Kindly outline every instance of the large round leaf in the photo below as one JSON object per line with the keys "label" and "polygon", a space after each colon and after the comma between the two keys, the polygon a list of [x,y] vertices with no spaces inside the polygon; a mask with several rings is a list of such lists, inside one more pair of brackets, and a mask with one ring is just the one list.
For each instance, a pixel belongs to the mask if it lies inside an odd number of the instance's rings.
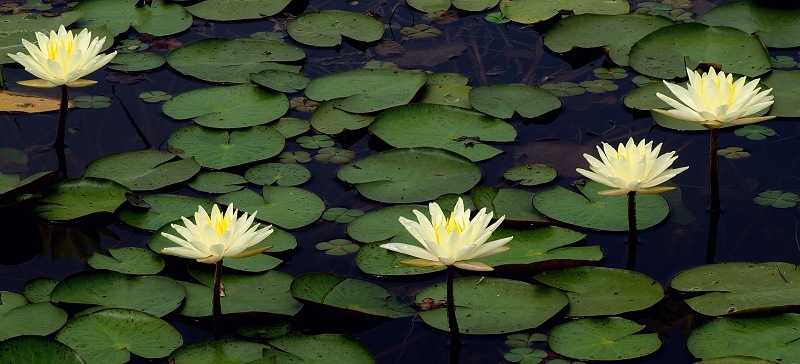
{"label": "large round leaf", "polygon": [[476,185],[482,174],[481,170],[471,161],[455,153],[435,148],[410,148],[406,149],[394,149],[372,155],[344,166],[337,171],[337,178],[355,185],[356,189],[367,198],[388,203],[410,203],[430,200],[447,193],[463,193]]}
{"label": "large round leaf", "polygon": [[755,77],[769,71],[770,62],[768,53],[757,36],[751,35],[738,29],[721,26],[709,26],[697,23],[682,23],[661,28],[642,38],[632,46],[630,54],[630,66],[644,75],[666,79],[686,77],[686,68],[694,69],[701,63],[719,64],[725,72]]}
{"label": "large round leaf", "polygon": [[515,112],[525,118],[534,118],[561,107],[560,99],[547,90],[532,86],[520,84],[495,84],[473,88],[469,93],[469,99],[473,107],[477,110],[498,118],[507,119],[512,117]]}
{"label": "large round leaf", "polygon": [[574,267],[564,269],[547,271],[537,274],[534,278],[544,284],[566,291],[570,301],[568,316],[592,316],[613,315],[642,310],[652,306],[661,300],[664,296],[664,289],[657,281],[643,274],[633,271],[603,267]]}
{"label": "large round leaf", "polygon": [[[423,275],[432,273],[446,269],[445,267],[431,268],[410,266],[400,262],[415,258],[405,254],[394,252],[379,246],[385,242],[381,241],[367,244],[362,246],[358,251],[356,257],[356,263],[360,270],[371,275],[381,277],[394,277],[418,275]],[[392,243],[402,243],[419,246],[419,244],[409,233],[392,239]]]}
{"label": "large round leaf", "polygon": [[363,128],[369,125],[373,120],[375,116],[369,115],[351,113],[337,108],[338,100],[330,100],[321,103],[314,111],[311,117],[311,124],[315,130],[327,134],[335,134],[340,133],[345,130],[355,130]]}
{"label": "large round leaf", "polygon": [[[554,316],[568,304],[568,298],[560,291],[547,287],[538,286],[515,280],[487,277],[467,277],[454,280],[454,299],[460,332],[467,334],[499,334],[535,328]],[[448,330],[446,307],[420,312],[420,317],[427,324],[441,330]],[[445,289],[447,284],[443,282],[423,289],[416,296],[415,302],[421,302],[425,298],[440,300],[446,297]]]}
{"label": "large round leaf", "polygon": [[505,12],[506,17],[511,20],[516,22],[528,24],[541,22],[555,16],[562,10],[568,10],[575,14],[593,13],[594,14],[624,14],[630,12],[630,5],[628,1],[618,0],[502,0],[499,5],[500,9],[508,8]]}
{"label": "large round leaf", "polygon": [[108,65],[108,68],[113,70],[125,72],[137,72],[148,71],[159,67],[166,63],[166,59],[160,55],[148,52],[133,52],[129,53],[121,53],[116,55]]}
{"label": "large round leaf", "polygon": [[796,70],[790,71],[774,70],[762,80],[763,84],[773,89],[772,93],[775,102],[771,107],[768,114],[782,117],[800,117],[800,71]]}
{"label": "large round leaf", "polygon": [[492,212],[496,217],[505,216],[506,221],[512,222],[535,223],[550,223],[548,219],[534,208],[532,202],[534,193],[523,190],[507,188],[498,188],[487,186],[478,186],[471,191],[470,196],[475,205],[476,209],[485,208],[487,212]]}
{"label": "large round leaf", "polygon": [[652,353],[659,349],[662,344],[656,333],[644,334],[635,334],[646,327],[633,321],[617,317],[608,318],[590,318],[571,321],[554,327],[550,332],[548,339],[548,345],[554,352],[570,358],[582,360],[620,360],[638,358]]}
{"label": "large round leaf", "polygon": [[198,41],[188,44],[173,51],[167,56],[168,63],[179,72],[204,80],[214,82],[222,82],[245,83],[249,81],[249,75],[268,69],[274,69],[293,70],[298,68],[277,62],[291,62],[303,59],[306,55],[302,50],[287,44],[268,40],[250,39],[238,39],[230,40],[213,38]]}
{"label": "large round leaf", "polygon": [[268,69],[260,72],[250,74],[251,81],[259,85],[278,92],[291,93],[297,92],[304,89],[310,81],[309,78],[296,72],[281,70],[276,70]]}
{"label": "large round leaf", "polygon": [[503,152],[501,150],[484,144],[484,142],[510,142],[514,140],[517,134],[514,127],[502,120],[490,117],[480,113],[455,107],[432,104],[410,104],[392,108],[378,115],[369,127],[369,131],[391,145],[399,148],[432,147],[448,150],[462,155],[473,161],[478,161],[488,159]]}
{"label": "large round leaf", "polygon": [[552,226],[532,229],[517,229],[499,228],[492,235],[492,239],[498,239],[509,236],[513,236],[512,241],[506,244],[509,250],[500,254],[482,258],[475,259],[493,267],[504,266],[509,269],[524,269],[537,270],[597,262],[603,258],[603,254],[598,246],[579,246],[571,247],[567,246],[583,239],[586,235],[568,229]]}
{"label": "large round leaf", "polygon": [[86,263],[93,268],[110,270],[126,274],[137,275],[156,274],[162,270],[165,266],[164,260],[159,256],[153,252],[144,248],[132,247],[109,249],[108,252],[110,256],[95,252],[88,258]]}
{"label": "large round leaf", "polygon": [[312,192],[295,187],[275,186],[264,186],[261,196],[248,189],[230,193],[220,196],[217,201],[224,204],[233,203],[240,210],[251,214],[257,211],[256,219],[274,224],[283,228],[292,229],[306,226],[319,219],[325,209],[325,203]]}
{"label": "large round leaf", "polygon": [[387,294],[386,290],[375,284],[325,273],[305,273],[295,278],[291,285],[291,292],[293,297],[306,303],[310,302],[327,306],[342,310],[346,313],[356,313],[364,315],[393,318],[408,316],[417,312],[413,309],[398,302]]}
{"label": "large round leaf", "polygon": [[399,217],[414,218],[413,210],[426,211],[428,207],[421,205],[396,205],[369,212],[357,218],[347,226],[347,232],[349,236],[358,241],[368,243],[390,239],[402,234],[408,234],[403,225],[399,223]]}
{"label": "large round leaf", "polygon": [[22,336],[0,342],[0,364],[39,363],[80,364],[85,364],[85,362],[77,353],[67,346],[57,341],[43,337],[37,336]]}
{"label": "large round leaf", "polygon": [[283,149],[285,143],[284,136],[270,127],[257,125],[249,128],[230,131],[209,129],[199,126],[188,126],[179,129],[172,134],[168,142],[170,150],[177,153],[183,158],[193,157],[202,166],[215,169],[221,169],[238,165],[266,159],[279,154]]}
{"label": "large round leaf", "polygon": [[358,341],[341,335],[327,334],[322,334],[311,336],[287,335],[270,340],[270,344],[281,351],[292,355],[300,359],[298,360],[293,358],[285,360],[278,359],[278,363],[291,362],[315,363],[336,362],[342,362],[350,364],[371,364],[375,363],[375,359],[372,354],[366,346]]}
{"label": "large round leaf", "polygon": [[311,177],[311,172],[304,166],[297,164],[271,163],[266,163],[252,167],[245,172],[245,178],[252,183],[260,185],[267,185],[276,184],[282,186],[293,186],[302,184],[308,181]]}
{"label": "large round leaf", "polygon": [[187,183],[188,186],[195,190],[207,193],[220,194],[241,190],[247,182],[246,178],[243,176],[235,173],[210,171],[201,173]]}
{"label": "large round leaf", "polygon": [[295,40],[301,43],[314,46],[327,47],[338,46],[342,41],[342,36],[363,42],[371,42],[379,40],[383,37],[384,31],[383,23],[369,16],[363,14],[338,10],[323,10],[316,12],[308,12],[296,17],[287,23],[287,33]]}
{"label": "large round leaf", "polygon": [[87,0],[80,3],[73,8],[84,12],[84,16],[77,22],[78,27],[93,28],[100,28],[105,26],[112,35],[117,35],[127,31],[132,26],[140,33],[146,33],[158,36],[165,36],[179,33],[189,28],[192,22],[192,17],[182,6],[163,0],[154,0],[146,6],[136,7],[137,0]]}
{"label": "large round leaf", "polygon": [[693,309],[705,315],[717,316],[735,313],[758,312],[785,308],[800,305],[800,269],[797,265],[779,262],[759,263],[726,263],[696,267],[682,272],[673,278],[670,286],[679,291],[704,294],[686,299],[687,304]]}
{"label": "large round leaf", "polygon": [[51,294],[51,300],[56,303],[60,302],[99,305],[106,307],[135,309],[158,316],[163,316],[179,307],[185,296],[185,290],[171,278],[160,276],[152,276],[130,277],[118,272],[99,270],[91,270],[76,273],[67,277],[56,285]]}
{"label": "large round leaf", "polygon": [[131,190],[115,182],[107,179],[87,177],[62,181],[46,190],[40,201],[45,204],[36,208],[40,217],[49,220],[66,221],[89,215],[101,213],[113,213],[120,205],[126,201],[125,193]]}
{"label": "large round leaf", "polygon": [[[536,194],[533,198],[534,207],[547,217],[574,225],[604,231],[628,231],[628,205],[626,196],[604,196],[596,193],[609,187],[593,181],[586,181],[585,185],[578,185],[577,187],[581,194],[577,194],[560,186]],[[669,212],[669,207],[665,199],[657,194],[636,194],[636,210],[637,228],[641,230],[654,226],[665,219]]]}
{"label": "large round leaf", "polygon": [[289,108],[289,102],[285,95],[281,93],[270,92],[254,85],[237,85],[233,86],[213,87],[194,90],[178,95],[167,101],[163,105],[163,112],[168,116],[180,120],[193,118],[196,123],[205,127],[230,129],[248,127],[267,123],[283,116]]}
{"label": "large round leaf", "polygon": [[[37,277],[26,282],[23,291],[24,297],[31,302],[50,302],[50,295],[53,288],[57,285],[58,281],[50,278],[42,277]],[[1,297],[4,301],[4,305],[7,305],[6,297]]]}
{"label": "large round leaf", "polygon": [[787,313],[782,315],[748,318],[723,317],[712,321],[696,329],[688,339],[687,345],[692,354],[698,358],[707,359],[716,357],[742,355],[761,358],[773,362],[786,364],[791,363],[795,364],[800,363],[800,333],[798,329],[800,325],[800,314]]}
{"label": "large round leaf", "polygon": [[200,166],[191,158],[169,162],[177,156],[171,153],[154,150],[140,150],[108,155],[92,161],[84,171],[84,176],[106,178],[117,182],[133,190],[140,191],[146,191],[158,189],[174,184],[186,181],[195,175],[200,170]]}
{"label": "large round leaf", "polygon": [[248,341],[228,339],[223,339],[219,340],[206,340],[194,342],[186,345],[179,348],[169,355],[168,359],[170,363],[179,364],[232,364],[249,363],[264,358],[265,353],[269,358],[270,347],[266,345]]}
{"label": "large round leaf", "polygon": [[126,363],[130,360],[130,353],[136,354],[141,357],[154,359],[164,357],[183,344],[183,339],[180,333],[168,323],[159,318],[143,312],[127,309],[105,309],[90,314],[77,317],[68,322],[56,335],[56,339],[74,349],[89,363],[101,363],[105,364]]}
{"label": "large round leaf", "polygon": [[219,21],[228,21],[263,18],[272,16],[277,14],[289,4],[292,0],[206,0],[199,3],[186,7],[187,11],[200,18]]}
{"label": "large round leaf", "polygon": [[716,26],[720,25],[734,27],[758,36],[766,47],[783,48],[800,47],[800,22],[796,21],[800,18],[800,9],[795,6],[783,6],[771,7],[768,2],[741,0],[717,5],[697,19],[704,24]]}
{"label": "large round leaf", "polygon": [[359,69],[335,73],[320,77],[311,81],[306,87],[305,92],[306,96],[313,100],[322,101],[343,98],[337,101],[336,107],[345,111],[355,113],[369,113],[408,103],[425,83],[427,77],[425,73],[416,71],[408,71],[397,69],[375,68],[377,69]]}
{"label": "large round leaf", "polygon": [[145,209],[127,205],[120,209],[117,214],[120,221],[126,224],[140,229],[149,230],[155,230],[167,223],[172,221],[179,220],[181,216],[191,216],[198,211],[198,206],[202,206],[207,211],[211,211],[214,202],[208,199],[181,195],[161,194],[155,194],[142,197],[142,201],[150,206]]}
{"label": "large round leaf", "polygon": [[[10,338],[25,335],[36,335],[45,336],[50,334],[61,328],[67,320],[67,313],[63,310],[54,306],[49,302],[39,302],[24,305],[13,309],[0,316],[0,341],[6,340]],[[0,354],[0,358],[4,357]]]}

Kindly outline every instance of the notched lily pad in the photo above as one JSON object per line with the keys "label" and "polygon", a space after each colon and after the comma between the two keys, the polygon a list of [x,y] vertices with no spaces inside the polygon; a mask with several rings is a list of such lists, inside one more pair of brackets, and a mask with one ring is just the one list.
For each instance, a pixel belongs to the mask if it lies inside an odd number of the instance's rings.
{"label": "notched lily pad", "polygon": [[41,199],[44,205],[37,207],[38,214],[41,218],[58,221],[67,221],[94,214],[113,213],[120,205],[126,201],[125,192],[131,192],[128,188],[108,179],[88,177],[65,180],[50,187]]}
{"label": "notched lily pad", "polygon": [[334,107],[353,113],[369,113],[408,103],[425,83],[427,76],[422,72],[380,68],[378,69],[360,69],[347,71],[326,75],[313,80],[306,86],[305,93],[311,100],[322,101],[334,99],[339,99]]}
{"label": "notched lily pad", "polygon": [[525,186],[534,186],[550,182],[557,177],[557,172],[553,167],[542,164],[527,164],[529,165],[518,166],[507,170],[503,173],[503,177],[510,181],[516,182],[520,185]]}
{"label": "notched lily pad", "polygon": [[299,228],[310,224],[319,219],[325,209],[325,203],[314,193],[296,187],[274,186],[264,186],[261,196],[248,189],[230,193],[221,196],[216,200],[223,204],[233,203],[239,210],[251,213],[257,211],[256,220],[263,221],[288,229]]}
{"label": "notched lily pad", "polygon": [[568,246],[583,239],[586,235],[565,228],[550,226],[531,229],[515,229],[500,227],[492,235],[491,240],[499,239],[513,235],[512,241],[505,245],[510,249],[503,253],[483,258],[475,259],[499,270],[528,271],[534,271],[572,266],[598,262],[604,258],[599,246]]}
{"label": "notched lily pad", "polygon": [[186,7],[186,10],[196,17],[209,20],[224,21],[229,21],[264,18],[272,16],[277,14],[289,4],[292,0],[206,0]]}
{"label": "notched lily pad", "polygon": [[307,45],[322,47],[330,47],[340,45],[343,37],[363,42],[372,42],[382,39],[384,32],[384,27],[383,23],[369,16],[363,14],[338,10],[324,10],[316,12],[309,12],[301,14],[287,23],[287,32],[294,40]]}
{"label": "notched lily pad", "polygon": [[576,15],[587,13],[600,14],[627,14],[630,10],[630,5],[628,1],[616,0],[568,0],[546,1],[512,0],[502,0],[498,6],[502,9],[508,7],[505,11],[506,17],[513,21],[525,24],[529,24],[541,22],[556,16],[562,10],[569,10]]}
{"label": "notched lily pad", "polygon": [[0,363],[5,364],[28,363],[48,363],[71,364],[85,364],[85,361],[71,348],[57,341],[45,337],[35,336],[22,336],[0,342]]}
{"label": "notched lily pad", "polygon": [[504,119],[510,119],[515,112],[525,118],[534,118],[561,107],[561,101],[549,91],[532,86],[520,84],[497,84],[477,87],[473,88],[469,93],[470,102],[475,109],[489,115]]}
{"label": "notched lily pad", "polygon": [[392,318],[408,316],[417,312],[413,308],[398,302],[379,286],[368,282],[324,273],[307,273],[299,276],[294,279],[291,286],[291,291],[294,298],[306,303],[314,303],[337,309],[337,314],[356,315],[363,315]]}
{"label": "notched lily pad", "polygon": [[662,344],[656,333],[636,334],[646,327],[630,320],[617,317],[607,318],[590,318],[571,321],[554,327],[550,332],[547,345],[555,352],[561,355],[575,359],[584,360],[622,360],[642,357],[650,354],[658,350]]}
{"label": "notched lily pad", "polygon": [[168,148],[183,158],[188,158],[192,157],[202,166],[215,169],[221,169],[266,159],[281,153],[285,144],[284,136],[270,127],[259,125],[244,129],[240,129],[229,132],[224,130],[217,130],[194,125],[178,129],[169,137]]}
{"label": "notched lily pad", "polygon": [[183,182],[191,178],[200,170],[200,166],[191,158],[174,160],[177,156],[172,153],[153,150],[140,150],[108,155],[95,160],[88,164],[84,172],[84,177],[93,177],[106,178],[117,182],[135,191],[147,191],[159,189],[170,185]]}
{"label": "notched lily pad", "polygon": [[289,109],[289,103],[287,97],[281,93],[270,92],[253,85],[236,85],[232,86],[213,87],[194,90],[178,95],[167,101],[163,104],[162,109],[166,115],[178,120],[191,119],[198,124],[206,127],[232,129],[264,124],[282,117]]}
{"label": "notched lily pad", "polygon": [[162,270],[165,266],[164,260],[159,256],[151,251],[143,248],[133,247],[125,247],[127,248],[108,249],[108,256],[95,251],[88,259],[86,263],[93,268],[98,269],[105,269],[132,275],[141,275],[156,274]]}
{"label": "notched lily pad", "polygon": [[540,223],[550,222],[547,218],[534,208],[532,202],[534,195],[532,192],[523,190],[507,188],[498,188],[486,186],[478,186],[471,191],[470,196],[477,209],[486,208],[487,212],[492,212],[495,217],[505,216],[507,222]]}
{"label": "notched lily pad", "polygon": [[[792,313],[786,313],[779,315],[749,318],[727,317],[718,318],[694,330],[688,340],[687,345],[691,353],[696,357],[706,360],[711,358],[729,356],[743,356],[754,357],[776,363],[800,363],[800,333],[797,328],[800,327],[800,315]],[[708,363],[717,363],[709,359]]]}

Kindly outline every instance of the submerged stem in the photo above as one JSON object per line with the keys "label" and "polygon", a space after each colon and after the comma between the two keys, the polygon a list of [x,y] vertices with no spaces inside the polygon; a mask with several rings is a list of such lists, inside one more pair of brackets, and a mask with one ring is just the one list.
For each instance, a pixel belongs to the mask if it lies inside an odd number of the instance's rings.
{"label": "submerged stem", "polygon": [[628,249],[628,256],[626,268],[632,271],[635,267],[635,264],[638,241],[638,233],[636,219],[636,203],[635,199],[636,191],[631,191],[627,193],[628,199],[628,222],[629,226]]}
{"label": "submerged stem", "polygon": [[447,271],[447,277],[446,292],[448,325],[449,325],[451,339],[450,342],[450,364],[458,364],[460,355],[461,343],[460,334],[455,312],[454,295],[453,293],[454,277],[455,268],[452,266],[448,266]]}
{"label": "submerged stem", "polygon": [[56,140],[54,146],[56,150],[59,168],[63,178],[67,178],[67,174],[65,152],[65,138],[66,120],[68,108],[68,86],[62,84],[61,89],[61,99],[58,117],[58,122]]}
{"label": "submerged stem", "polygon": [[719,129],[710,129],[711,133],[709,163],[711,198],[711,203],[710,212],[721,212],[719,190],[719,167],[717,151],[717,144]]}
{"label": "submerged stem", "polygon": [[221,304],[220,300],[221,292],[221,282],[222,260],[215,263],[215,269],[213,290],[212,305],[212,311],[213,329],[214,339],[217,340],[221,339],[222,337],[220,330],[221,320]]}

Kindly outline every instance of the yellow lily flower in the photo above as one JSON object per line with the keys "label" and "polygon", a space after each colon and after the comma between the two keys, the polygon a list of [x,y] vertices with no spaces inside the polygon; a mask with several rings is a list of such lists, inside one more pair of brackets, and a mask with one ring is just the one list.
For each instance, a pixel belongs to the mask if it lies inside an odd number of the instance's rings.
{"label": "yellow lily flower", "polygon": [[738,125],[754,123],[774,118],[774,116],[748,117],[769,107],[774,101],[769,89],[763,91],[757,86],[760,79],[754,79],[745,84],[747,77],[742,77],[733,82],[732,74],[718,73],[712,68],[705,75],[687,68],[689,82],[686,88],[664,81],[664,83],[678,100],[659,93],[655,95],[675,109],[668,110],[653,109],[653,111],[681,120],[698,122],[705,127],[711,129],[720,128],[723,124]]}
{"label": "yellow lily flower", "polygon": [[494,224],[488,225],[494,213],[486,213],[485,208],[477,212],[475,217],[470,220],[470,209],[465,210],[463,200],[459,198],[449,218],[446,218],[439,205],[434,202],[429,204],[430,220],[423,214],[416,210],[413,211],[419,221],[413,221],[403,217],[398,218],[400,222],[423,247],[399,243],[390,243],[379,245],[383,248],[418,258],[401,261],[401,263],[413,266],[433,268],[453,265],[459,268],[476,271],[490,271],[494,269],[484,263],[467,260],[499,254],[509,249],[506,245],[513,237],[509,237],[487,242],[492,233],[504,220],[504,216],[500,217]]}
{"label": "yellow lily flower", "polygon": [[646,194],[659,193],[675,189],[675,187],[659,187],[657,186],[689,168],[685,167],[673,169],[669,168],[677,158],[674,151],[658,156],[662,144],[657,145],[654,150],[651,142],[640,141],[638,145],[634,143],[634,139],[630,138],[624,146],[621,142],[616,150],[609,144],[603,142],[603,149],[597,147],[600,160],[588,154],[583,155],[590,164],[589,170],[577,168],[576,171],[587,178],[615,189],[599,191],[599,195],[622,195],[632,191]]}
{"label": "yellow lily flower", "polygon": [[72,87],[83,87],[92,85],[98,82],[80,78],[91,73],[102,67],[115,57],[117,51],[103,55],[98,54],[105,41],[105,37],[92,39],[90,32],[86,28],[75,36],[71,31],[67,31],[62,24],[57,32],[51,31],[49,37],[41,32],[36,33],[38,46],[26,40],[21,41],[30,54],[19,53],[7,55],[14,60],[23,65],[28,72],[40,79],[21,81],[17,83],[26,86],[40,88],[50,88],[65,85]]}
{"label": "yellow lily flower", "polygon": [[233,204],[229,204],[225,213],[221,213],[218,205],[214,205],[210,217],[201,205],[195,215],[193,224],[189,219],[182,217],[185,226],[171,224],[181,238],[162,231],[162,235],[180,246],[161,249],[162,253],[196,260],[202,263],[216,263],[225,257],[236,258],[241,258],[254,255],[262,252],[272,247],[249,249],[266,238],[273,232],[272,225],[258,230],[259,224],[252,225],[256,214],[254,212],[250,217],[246,212],[237,218],[238,210],[233,208]]}

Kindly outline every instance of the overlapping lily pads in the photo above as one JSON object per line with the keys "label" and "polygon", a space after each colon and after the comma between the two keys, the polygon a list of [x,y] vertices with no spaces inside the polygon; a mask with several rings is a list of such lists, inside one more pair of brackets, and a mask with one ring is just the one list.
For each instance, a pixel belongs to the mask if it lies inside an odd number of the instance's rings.
{"label": "overlapping lily pads", "polygon": [[724,317],[712,321],[696,329],[688,339],[687,346],[693,355],[702,359],[739,355],[754,357],[779,363],[800,363],[800,333],[797,329],[800,325],[800,315],[792,313],[786,313],[781,315],[746,318]]}
{"label": "overlapping lily pads", "polygon": [[135,191],[147,191],[161,188],[188,180],[200,171],[200,166],[191,158],[181,159],[174,161],[176,154],[154,150],[140,150],[108,155],[95,160],[88,164],[84,172],[84,177],[98,177],[112,180]]}
{"label": "overlapping lily pads", "polygon": [[338,99],[335,107],[351,113],[369,113],[408,103],[425,83],[427,76],[423,72],[394,69],[376,68],[378,69],[359,69],[330,74],[314,79],[306,86],[305,93],[308,98],[318,101]]}
{"label": "overlapping lily pads", "polygon": [[325,209],[325,203],[313,193],[296,187],[276,186],[263,186],[262,196],[250,190],[245,190],[229,193],[221,196],[216,200],[224,204],[233,203],[238,209],[249,213],[258,212],[256,218],[261,221],[265,221],[287,229],[292,229],[305,226],[319,219]]}
{"label": "overlapping lily pads", "polygon": [[307,12],[296,17],[287,23],[287,33],[295,40],[304,44],[322,47],[330,47],[340,45],[343,37],[363,42],[372,42],[382,39],[384,32],[384,27],[383,23],[367,15],[339,10],[323,10],[316,12]]}
{"label": "overlapping lily pads", "polygon": [[210,129],[194,125],[181,128],[174,132],[170,137],[168,142],[170,150],[185,158],[193,157],[202,166],[215,169],[221,169],[247,163],[263,160],[279,154],[283,149],[285,142],[283,135],[268,126],[257,125],[249,128],[230,131]]}
{"label": "overlapping lily pads", "polygon": [[177,364],[183,363],[204,364],[233,363],[250,363],[254,362],[258,363],[260,359],[265,358],[264,354],[267,353],[267,359],[273,352],[268,345],[243,340],[225,339],[220,340],[203,340],[190,343],[179,348],[169,355],[168,360]]}
{"label": "overlapping lily pads", "polygon": [[[25,335],[38,335],[45,336],[50,334],[61,328],[67,320],[67,313],[63,310],[53,305],[49,302],[38,302],[23,305],[12,309],[0,315],[0,341],[6,340],[10,338]],[[0,354],[0,358],[4,357]]]}
{"label": "overlapping lily pads", "polygon": [[282,186],[293,186],[302,184],[308,181],[311,177],[311,172],[306,168],[298,164],[271,163],[267,163],[252,167],[245,172],[245,178],[252,183],[260,185],[267,185],[276,184]]}
{"label": "overlapping lily pads", "polygon": [[369,127],[369,131],[389,144],[399,148],[428,147],[435,147],[451,151],[462,155],[473,161],[482,161],[503,152],[499,149],[483,143],[487,142],[512,142],[518,134],[513,126],[499,119],[488,117],[483,114],[455,107],[431,104],[410,104],[392,108],[378,115]]}
{"label": "overlapping lily pads", "polygon": [[254,85],[237,85],[233,86],[213,87],[194,90],[178,95],[167,101],[163,105],[163,111],[166,115],[178,120],[191,119],[196,123],[205,127],[230,129],[248,127],[267,123],[283,116],[289,110],[289,102],[286,96],[281,93],[270,92]]}
{"label": "overlapping lily pads", "polygon": [[[395,149],[381,152],[348,164],[338,170],[337,177],[345,182],[353,184],[360,193],[366,197],[378,201],[392,203],[412,203],[430,200],[447,193],[463,193],[476,185],[482,174],[481,169],[468,159],[457,154],[445,150],[432,148],[407,148],[405,149]],[[407,167],[413,165],[413,170]]]}
{"label": "overlapping lily pads", "polygon": [[78,364],[85,364],[85,362],[76,352],[66,345],[57,341],[43,337],[37,336],[22,336],[0,342],[0,364],[35,363],[43,363]]}
{"label": "overlapping lily pads", "polygon": [[107,256],[98,252],[93,253],[87,261],[87,264],[96,269],[103,269],[110,270],[126,274],[139,275],[156,274],[162,270],[165,266],[164,260],[152,251],[143,248],[133,247],[127,247],[123,248],[109,249]]}
{"label": "overlapping lily pads", "polygon": [[532,86],[520,84],[495,84],[473,88],[469,93],[470,102],[475,109],[492,116],[504,119],[511,118],[515,112],[525,118],[534,118],[561,107],[561,101],[549,91]]}
{"label": "overlapping lily pads", "polygon": [[800,269],[797,265],[780,262],[772,262],[757,264],[736,262],[702,266],[687,270],[674,277],[671,283],[671,288],[688,293],[704,293],[698,296],[685,299],[686,303],[694,310],[706,315],[715,316],[753,312],[760,312],[794,307],[800,304]]}
{"label": "overlapping lily pads", "polygon": [[192,17],[181,5],[163,0],[154,0],[146,6],[136,6],[137,0],[87,0],[76,5],[75,9],[84,12],[84,16],[77,22],[78,26],[88,28],[99,28],[105,26],[113,36],[126,32],[131,26],[139,32],[151,34],[157,36],[164,36],[179,33],[191,27]]}
{"label": "overlapping lily pads", "polygon": [[131,190],[111,180],[99,178],[86,177],[62,181],[47,190],[41,200],[45,204],[36,208],[39,216],[45,219],[62,221],[71,220],[94,214],[113,213],[120,205],[126,201],[125,193]]}
{"label": "overlapping lily pads", "polygon": [[490,9],[498,4],[499,0],[409,0],[408,5],[418,10],[425,12],[433,12],[439,10],[446,10],[450,8],[451,4],[458,9],[468,11],[482,11]]}
{"label": "overlapping lily pads", "polygon": [[651,354],[660,348],[662,344],[656,333],[636,334],[646,327],[633,321],[617,317],[608,318],[590,318],[571,321],[557,326],[552,329],[548,338],[548,345],[554,352],[570,358],[582,360],[621,360],[637,358]]}
{"label": "overlapping lily pads", "polygon": [[[322,361],[335,360],[342,360],[349,364],[371,364],[375,363],[375,359],[367,347],[359,341],[340,335],[330,334],[322,334],[311,336],[287,335],[270,340],[271,345],[280,350],[278,353],[286,353],[293,356],[284,360],[287,362],[313,362],[318,361],[323,357]],[[282,359],[278,362],[284,362]]]}
{"label": "overlapping lily pads", "polygon": [[364,281],[352,279],[325,273],[306,273],[295,278],[291,285],[291,292],[293,297],[306,303],[310,302],[338,309],[339,313],[393,318],[413,315],[416,311],[409,306],[401,304],[387,294],[386,290],[374,284]]}
{"label": "overlapping lily pads", "polygon": [[351,113],[337,108],[338,100],[329,100],[321,103],[316,109],[311,117],[311,124],[315,130],[327,134],[335,134],[340,133],[345,130],[355,130],[363,128],[369,125],[375,117],[374,115]]}
{"label": "overlapping lily pads", "polygon": [[532,202],[534,195],[532,192],[518,189],[504,188],[498,188],[486,186],[478,186],[471,191],[470,197],[475,204],[476,208],[486,208],[487,212],[492,212],[495,217],[505,216],[507,221],[531,223],[541,223],[550,222],[547,218],[534,208]]}
{"label": "overlapping lily pads", "polygon": [[[356,263],[360,270],[368,274],[379,277],[395,277],[430,274],[436,272],[444,270],[444,267],[432,268],[412,266],[400,263],[404,260],[413,259],[414,257],[407,255],[390,251],[379,246],[385,242],[377,242],[364,245],[358,250],[356,257]],[[415,245],[420,246],[410,235],[405,235],[391,241]]]}
{"label": "overlapping lily pads", "polygon": [[130,206],[126,206],[120,209],[117,214],[118,218],[124,223],[134,227],[146,230],[155,230],[167,223],[172,221],[179,220],[181,216],[192,217],[198,210],[198,206],[202,206],[206,211],[210,211],[215,203],[211,200],[197,197],[167,194],[156,194],[143,197],[142,201],[150,206],[145,209]]}
{"label": "overlapping lily pads", "polygon": [[289,71],[268,69],[260,72],[250,74],[251,81],[259,85],[278,92],[291,93],[297,92],[304,89],[306,85],[310,82],[310,79],[298,73]]}
{"label": "overlapping lily pads", "polygon": [[427,207],[422,205],[415,205],[396,205],[369,212],[357,218],[348,225],[347,232],[349,236],[358,241],[366,243],[392,239],[396,236],[404,234],[408,234],[404,226],[398,222],[399,217],[405,217],[409,219],[414,219],[414,214],[412,210],[427,211]]}
{"label": "overlapping lily pads", "polygon": [[509,250],[500,254],[482,258],[476,260],[499,269],[522,270],[537,270],[578,265],[600,261],[604,255],[598,246],[567,246],[583,239],[586,235],[565,228],[550,226],[532,229],[521,229],[499,228],[492,234],[491,241],[513,235],[512,241],[507,244]]}
{"label": "overlapping lily pads", "polygon": [[516,22],[527,24],[542,22],[555,16],[562,10],[568,10],[577,15],[586,13],[599,14],[624,14],[630,12],[630,5],[628,1],[618,0],[553,0],[543,1],[521,0],[502,0],[498,6],[503,10],[507,5],[506,17]]}
{"label": "overlapping lily pads", "polygon": [[796,70],[790,71],[774,70],[762,80],[763,84],[773,89],[772,93],[775,102],[769,110],[769,115],[773,115],[781,117],[796,117],[800,116],[800,71]]}
{"label": "overlapping lily pads", "polygon": [[229,21],[264,18],[277,14],[289,4],[292,0],[206,0],[187,7],[185,9],[197,17],[210,20]]}
{"label": "overlapping lily pads", "polygon": [[767,2],[740,0],[717,5],[699,17],[698,21],[704,24],[716,26],[722,25],[737,28],[749,33],[757,35],[766,47],[789,48],[800,46],[800,25],[797,21],[800,16],[800,11],[797,7],[773,6]]}

